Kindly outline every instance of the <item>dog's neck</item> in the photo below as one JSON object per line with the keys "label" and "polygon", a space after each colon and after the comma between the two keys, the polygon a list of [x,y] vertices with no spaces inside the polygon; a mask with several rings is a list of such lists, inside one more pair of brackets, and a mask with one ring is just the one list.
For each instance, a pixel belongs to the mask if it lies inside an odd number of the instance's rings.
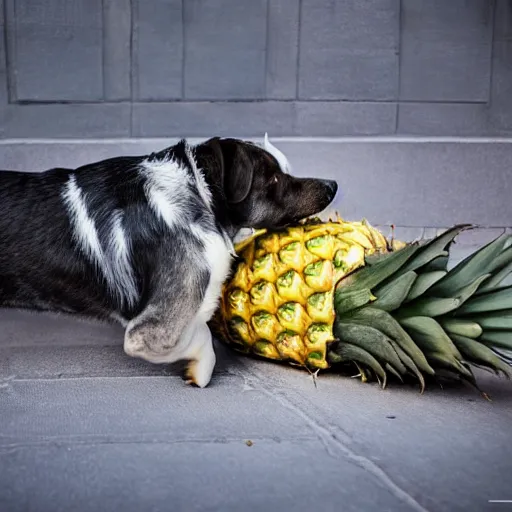
{"label": "dog's neck", "polygon": [[[235,226],[229,214],[229,206],[224,193],[222,170],[222,163],[215,151],[211,146],[207,146],[202,143],[193,147],[197,167],[204,177],[212,198],[212,202],[211,206],[214,214],[221,227],[232,241],[242,227]],[[188,157],[185,153],[187,142],[183,139],[178,144],[169,147],[157,153],[152,154],[150,158],[155,158],[159,160],[169,158],[178,158],[184,162],[188,162]]]}

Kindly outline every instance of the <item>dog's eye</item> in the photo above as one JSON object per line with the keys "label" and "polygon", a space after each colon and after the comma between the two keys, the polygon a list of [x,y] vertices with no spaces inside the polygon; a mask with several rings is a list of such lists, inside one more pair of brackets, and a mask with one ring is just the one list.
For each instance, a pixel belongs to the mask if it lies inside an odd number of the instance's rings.
{"label": "dog's eye", "polygon": [[277,184],[279,180],[279,178],[277,175],[275,176],[271,179],[271,184]]}

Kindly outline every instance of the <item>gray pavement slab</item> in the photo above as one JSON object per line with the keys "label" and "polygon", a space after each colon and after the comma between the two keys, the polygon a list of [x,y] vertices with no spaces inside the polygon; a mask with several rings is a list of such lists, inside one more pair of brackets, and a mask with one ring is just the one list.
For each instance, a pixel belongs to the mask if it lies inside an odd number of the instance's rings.
{"label": "gray pavement slab", "polygon": [[278,443],[272,440],[262,439],[249,448],[240,440],[219,443],[211,440],[195,443],[169,443],[97,444],[61,446],[50,445],[34,449],[12,450],[4,459],[16,470],[0,470],[3,480],[11,485],[4,502],[6,511],[17,512],[28,510],[97,512],[104,510],[151,511],[241,511],[295,510],[302,511],[318,509],[337,512],[343,502],[343,510],[351,511],[368,510],[377,502],[381,511],[403,511],[410,510],[387,489],[366,476],[363,470],[340,458],[333,460],[323,452],[323,445],[318,441],[285,441]]}
{"label": "gray pavement slab", "polygon": [[452,385],[442,389],[431,386],[423,396],[413,387],[391,384],[386,390],[335,374],[320,375],[316,388],[310,374],[290,367],[241,357],[216,342],[218,364],[209,388],[198,389],[187,386],[182,379],[182,365],[153,365],[129,358],[122,352],[122,330],[118,327],[53,315],[0,310],[0,510],[8,512],[187,510],[493,510],[487,500],[509,498],[512,491],[512,447],[509,442],[512,419],[512,383],[479,372],[480,385],[494,397],[492,404],[464,385]]}

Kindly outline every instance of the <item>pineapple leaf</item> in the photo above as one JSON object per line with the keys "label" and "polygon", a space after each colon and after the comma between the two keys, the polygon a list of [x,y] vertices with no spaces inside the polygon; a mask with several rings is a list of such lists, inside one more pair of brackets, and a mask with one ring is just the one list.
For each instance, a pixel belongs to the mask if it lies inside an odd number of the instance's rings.
{"label": "pineapple leaf", "polygon": [[380,361],[389,363],[395,368],[403,374],[406,370],[392,346],[388,337],[376,328],[364,325],[348,323],[336,321],[334,328],[334,334],[339,339],[360,347],[364,349],[370,353]]}
{"label": "pineapple leaf", "polygon": [[450,297],[421,297],[410,303],[404,308],[398,312],[398,315],[403,318],[411,316],[438,317],[453,311],[458,308],[475,293],[479,286],[490,274],[486,274],[477,278],[471,283],[455,293]]}
{"label": "pineapple leaf", "polygon": [[387,379],[387,375],[380,363],[379,363],[375,357],[361,347],[345,342],[338,342],[332,345],[329,354],[329,358],[334,364],[353,362],[358,362],[368,367],[375,372],[376,375],[382,379],[382,388],[386,388]]}
{"label": "pineapple leaf", "polygon": [[439,256],[430,261],[430,262],[421,268],[422,272],[438,271],[442,271],[447,272],[447,270],[449,259],[449,251],[444,251],[441,256]]}
{"label": "pineapple leaf", "polygon": [[456,315],[462,315],[490,312],[501,310],[512,309],[512,286],[508,286],[506,287],[498,288],[486,293],[471,298],[462,306],[457,310]]}
{"label": "pineapple leaf", "polygon": [[512,330],[512,309],[499,311],[470,317],[480,325],[482,329],[499,330]]}
{"label": "pineapple leaf", "polygon": [[442,256],[446,255],[446,249],[460,232],[470,227],[470,225],[458,225],[449,229],[440,235],[429,241],[415,254],[404,267],[403,271],[415,270],[429,263],[436,258]]}
{"label": "pineapple leaf", "polygon": [[410,290],[406,299],[406,302],[411,301],[417,298],[422,295],[435,283],[447,274],[447,272],[443,270],[439,270],[435,271],[430,271],[425,273],[419,274],[416,280],[413,284]]}
{"label": "pineapple leaf", "polygon": [[485,330],[481,337],[480,341],[485,344],[491,348],[495,348],[507,350],[512,351],[512,331],[508,330],[507,331],[499,330]]}
{"label": "pineapple leaf", "polygon": [[439,320],[439,321],[444,330],[450,334],[455,334],[463,336],[474,339],[478,338],[483,332],[482,326],[478,323],[472,320],[449,317],[444,318]]}
{"label": "pineapple leaf", "polygon": [[373,304],[375,307],[388,312],[399,308],[407,296],[412,286],[416,279],[417,275],[414,271],[409,271],[392,280],[386,284],[376,288],[373,292],[377,299]]}
{"label": "pineapple leaf", "polygon": [[398,344],[403,350],[423,372],[433,375],[435,373],[428,363],[423,353],[397,321],[387,312],[376,308],[372,305],[360,309],[354,312],[348,317],[348,321],[352,323],[357,323],[361,325],[368,325],[376,328]]}
{"label": "pineapple leaf", "polygon": [[486,366],[495,371],[501,371],[506,377],[510,378],[512,375],[512,368],[498,357],[490,348],[479,342],[469,338],[455,334],[451,336],[452,340],[466,360],[471,363],[475,362],[483,366]]}
{"label": "pineapple leaf", "polygon": [[335,310],[339,316],[340,315],[365,305],[375,299],[370,290],[371,289],[366,288],[355,290],[348,290],[341,288],[335,291],[334,304]]}
{"label": "pineapple leaf", "polygon": [[476,293],[479,294],[484,293],[493,289],[497,287],[501,284],[503,280],[505,280],[512,271],[512,262],[511,262],[500,270],[486,281],[479,289]]}
{"label": "pineapple leaf", "polygon": [[509,246],[495,259],[489,267],[488,272],[494,274],[499,271],[500,271],[505,267],[512,263],[512,246]]}
{"label": "pineapple leaf", "polygon": [[469,298],[473,296],[478,289],[482,282],[484,282],[491,274],[485,274],[475,279],[473,282],[472,282],[455,293],[454,296],[458,298],[461,304],[465,303]]}
{"label": "pineapple leaf", "polygon": [[385,369],[395,376],[396,377],[403,383],[403,380],[399,372],[392,367],[389,363],[385,363]]}
{"label": "pineapple leaf", "polygon": [[424,297],[423,298],[417,299],[414,302],[397,312],[398,318],[417,317],[435,317],[443,315],[458,308],[460,304],[460,300],[456,298]]}
{"label": "pineapple leaf", "polygon": [[447,358],[442,354],[434,352],[435,353],[429,353],[428,356],[429,361],[434,367],[447,370],[463,378],[469,382],[476,387],[476,382],[474,377],[470,369],[463,365],[459,360],[455,359],[451,359]]}
{"label": "pineapple leaf", "polygon": [[411,373],[415,375],[418,380],[419,380],[420,384],[421,393],[423,393],[425,388],[425,382],[424,378],[422,374],[414,363],[412,359],[404,352],[398,343],[391,339],[391,343],[397,354],[404,365]]}
{"label": "pineapple leaf", "polygon": [[381,261],[370,267],[364,267],[356,270],[340,280],[336,286],[338,289],[342,287],[346,290],[357,290],[365,288],[373,289],[400,269],[403,265],[418,249],[418,244],[410,244],[397,251],[392,253]]}
{"label": "pineapple leaf", "polygon": [[494,240],[463,260],[456,266],[442,279],[435,284],[430,290],[431,293],[440,296],[448,297],[452,296],[452,291],[461,289],[469,284],[482,275],[488,273],[488,268],[502,251],[508,239],[508,235],[504,234]]}
{"label": "pineapple leaf", "polygon": [[[420,348],[426,353],[437,353],[444,356],[450,361],[454,361],[463,359],[461,355],[449,337],[438,322],[434,318],[418,316],[400,319],[399,321],[404,328]],[[427,354],[427,360],[430,358]]]}

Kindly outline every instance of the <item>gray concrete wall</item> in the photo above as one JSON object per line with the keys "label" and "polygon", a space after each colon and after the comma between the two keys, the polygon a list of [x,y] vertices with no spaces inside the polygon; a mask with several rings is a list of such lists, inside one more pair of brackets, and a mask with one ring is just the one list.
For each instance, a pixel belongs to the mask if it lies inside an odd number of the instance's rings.
{"label": "gray concrete wall", "polygon": [[[393,142],[380,139],[324,140],[316,139],[276,138],[272,141],[287,155],[291,163],[293,174],[300,176],[319,176],[338,180],[340,190],[330,210],[338,210],[344,218],[355,220],[364,217],[389,234],[389,225],[396,224],[398,238],[409,241],[424,236],[430,237],[439,229],[458,223],[473,223],[487,230],[491,238],[512,225],[512,140],[488,142],[466,139],[462,142],[431,140],[416,141],[406,140]],[[143,155],[178,141],[170,138],[137,140],[127,139],[64,141],[0,141],[0,168],[20,170],[38,171],[55,166],[73,167],[118,155]],[[479,233],[472,232],[464,237],[477,244],[481,242]],[[199,139],[190,139],[194,144]],[[252,139],[261,143],[261,139]]]}
{"label": "gray concrete wall", "polygon": [[410,135],[512,135],[512,1],[506,0],[76,0],[0,0],[0,138],[34,137],[138,137],[226,135],[259,136],[266,130],[273,136]]}

